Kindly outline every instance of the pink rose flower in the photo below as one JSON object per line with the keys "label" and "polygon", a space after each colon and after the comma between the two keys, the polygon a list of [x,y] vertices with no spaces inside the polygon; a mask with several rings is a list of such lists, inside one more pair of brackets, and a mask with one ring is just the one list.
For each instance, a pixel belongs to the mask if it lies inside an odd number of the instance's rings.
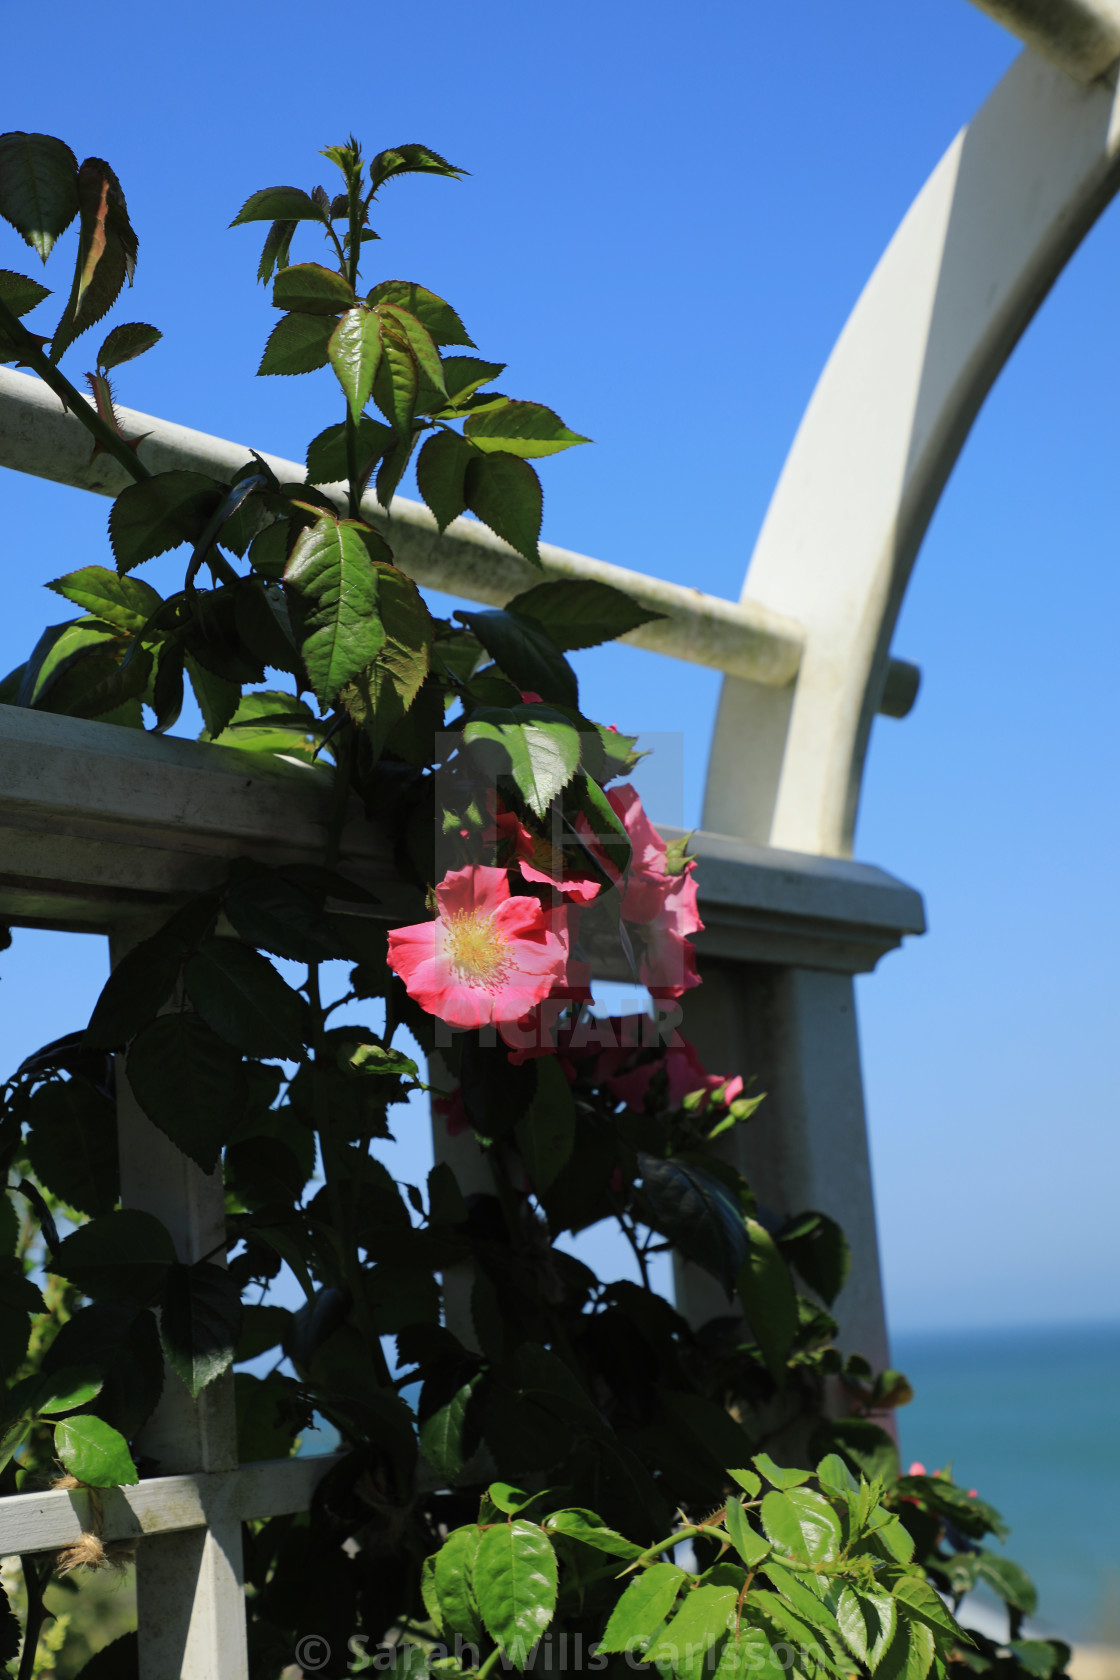
{"label": "pink rose flower", "polygon": [[569,945],[566,910],[545,911],[534,896],[511,897],[506,870],[486,867],[468,867],[449,872],[436,889],[438,914],[435,920],[393,930],[388,937],[388,964],[403,980],[408,992],[426,1011],[457,1027],[470,1029],[520,1019],[566,978]]}

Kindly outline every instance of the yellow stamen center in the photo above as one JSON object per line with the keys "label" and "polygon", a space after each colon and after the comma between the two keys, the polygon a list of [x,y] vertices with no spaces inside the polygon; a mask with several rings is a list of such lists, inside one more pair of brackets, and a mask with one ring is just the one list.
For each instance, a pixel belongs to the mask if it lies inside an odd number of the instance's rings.
{"label": "yellow stamen center", "polygon": [[444,955],[460,979],[469,984],[492,988],[501,982],[510,967],[509,943],[504,934],[494,926],[492,917],[469,911],[459,911],[444,919]]}

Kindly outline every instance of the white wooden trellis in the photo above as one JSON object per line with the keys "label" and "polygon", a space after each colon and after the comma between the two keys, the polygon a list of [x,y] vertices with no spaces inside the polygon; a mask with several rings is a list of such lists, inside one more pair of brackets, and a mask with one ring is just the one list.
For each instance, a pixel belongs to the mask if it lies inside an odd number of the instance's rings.
{"label": "white wooden trellis", "polygon": [[[916,672],[888,656],[893,625],[926,524],[981,402],[1054,278],[1120,185],[1120,124],[1113,67],[1120,56],[1120,0],[976,0],[1029,45],[928,180],[866,287],[819,382],[785,467],[737,605],[544,546],[548,574],[603,576],[669,616],[627,639],[728,673],[711,758],[700,855],[702,988],[687,999],[686,1030],[709,1067],[759,1074],[770,1098],[740,1143],[745,1170],[774,1209],[820,1208],[842,1221],[854,1245],[853,1276],[837,1304],[844,1344],[881,1365],[886,1355],[852,980],[924,923],[920,896],[886,874],[849,859],[866,747],[876,711],[904,715],[916,691]],[[328,796],[322,773],[255,755],[13,708],[0,708],[0,917],[28,925],[105,932],[116,956],[180,898],[216,883],[237,854],[274,862],[321,856]],[[242,1680],[246,1673],[239,1523],[304,1508],[330,1458],[236,1467],[231,1384],[216,1383],[196,1406],[172,1374],[143,1446],[167,1473],[103,1497],[97,1517],[105,1538],[138,1537],[141,1675],[148,1680]],[[158,1213],[187,1261],[212,1248],[223,1219],[220,1184],[177,1155],[122,1090],[119,1122],[124,1203]],[[88,437],[37,381],[0,369],[0,465],[115,495],[124,475],[107,456],[91,463]],[[526,584],[526,568],[483,528],[459,520],[441,540],[424,510],[398,499],[392,513],[396,558],[419,582],[499,604]],[[79,1490],[0,1499],[0,1554],[55,1550],[90,1524],[89,1495]],[[141,452],[154,471],[182,465],[221,476],[247,460],[242,447],[124,410],[126,431],[150,434]],[[417,906],[393,879],[385,838],[361,820],[346,831],[341,867],[376,890],[381,916],[412,920]],[[691,1315],[720,1309],[704,1277],[680,1267],[677,1290]],[[272,462],[284,480],[304,476],[293,463]]]}

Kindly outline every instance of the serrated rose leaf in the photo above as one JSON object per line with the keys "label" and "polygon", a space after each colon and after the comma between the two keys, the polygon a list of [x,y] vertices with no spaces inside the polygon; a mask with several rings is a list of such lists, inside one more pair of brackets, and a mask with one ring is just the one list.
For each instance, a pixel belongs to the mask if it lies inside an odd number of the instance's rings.
{"label": "serrated rose leaf", "polygon": [[467,1641],[477,1643],[482,1637],[482,1625],[473,1583],[475,1564],[480,1538],[480,1530],[473,1524],[453,1531],[435,1556],[433,1571],[433,1583],[440,1608],[440,1620],[445,1636],[458,1635]]}
{"label": "serrated rose leaf", "polygon": [[142,580],[119,574],[104,567],[93,565],[85,567],[50,582],[47,587],[116,629],[132,634],[141,631],[161,603],[161,596]]}
{"label": "serrated rose leaf", "polygon": [[329,359],[347,400],[353,420],[358,421],[372,394],[383,351],[380,319],[368,309],[352,306],[333,329],[329,344]]}
{"label": "serrated rose leaf", "polygon": [[257,372],[258,376],[288,376],[311,372],[327,365],[329,357],[329,342],[336,323],[333,316],[292,313],[282,317],[270,335]]}
{"label": "serrated rose leaf", "polygon": [[0,136],[0,213],[45,262],[54,244],[79,211],[76,156],[63,141],[47,135],[17,131]]}
{"label": "serrated rose leaf", "polygon": [[[387,280],[374,287],[367,298],[371,305],[386,303],[396,305],[407,311],[420,322],[436,345],[474,347],[454,309],[435,294],[415,283],[398,280]],[[479,380],[480,384],[496,376],[502,369],[501,365],[480,363],[478,367],[491,367],[495,370]]]}
{"label": "serrated rose leaf", "polygon": [[160,1318],[160,1337],[168,1361],[194,1398],[232,1365],[241,1321],[240,1288],[227,1270],[205,1260],[193,1265],[175,1265],[168,1274]]}
{"label": "serrated rose leaf", "polygon": [[52,1258],[52,1270],[98,1300],[129,1300],[145,1306],[157,1297],[176,1258],[173,1242],[164,1225],[152,1215],[134,1208],[113,1212],[82,1226],[63,1241]]}
{"label": "serrated rose leaf", "polygon": [[298,188],[282,186],[261,190],[251,195],[230,224],[231,227],[254,221],[301,220],[323,221],[323,215],[309,194]]}
{"label": "serrated rose leaf", "polygon": [[688,1579],[684,1571],[672,1563],[658,1562],[641,1572],[629,1583],[611,1615],[598,1649],[603,1653],[626,1653],[643,1651],[665,1622],[676,1600],[678,1592]]}
{"label": "serrated rose leaf", "polygon": [[543,503],[539,478],[527,462],[513,455],[502,453],[482,456],[477,453],[468,466],[465,481],[467,507],[502,539],[533,565],[540,565],[538,549]]}
{"label": "serrated rose leaf", "polygon": [[772,1237],[758,1221],[748,1218],[746,1224],[748,1239],[746,1255],[737,1275],[737,1287],[748,1322],[769,1371],[778,1383],[784,1382],[787,1362],[798,1328],[798,1315],[796,1293],[788,1267]]}
{"label": "serrated rose leaf", "polygon": [[353,681],[375,658],[387,639],[378,612],[379,578],[361,527],[352,521],[344,521],[325,515],[301,533],[293,549],[284,574],[285,586],[300,599],[301,651],[313,689],[324,708],[333,704],[342,688]]}
{"label": "serrated rose leaf", "polygon": [[80,1481],[92,1487],[107,1488],[138,1483],[139,1476],[124,1437],[107,1423],[95,1416],[83,1415],[62,1421],[55,1428],[55,1451],[66,1469]]}
{"label": "serrated rose leaf", "polygon": [[163,333],[153,326],[142,323],[124,323],[114,328],[106,337],[97,353],[96,362],[100,372],[105,373],[116,367],[140,356],[162,339]]}
{"label": "serrated rose leaf", "polygon": [[128,1078],[134,1094],[148,1118],[205,1171],[213,1171],[223,1147],[241,1118],[247,1090],[243,1064],[240,1054],[196,1014],[178,1013],[159,1017],[135,1037],[128,1058]]}
{"label": "serrated rose leaf", "polygon": [[343,275],[318,263],[302,263],[283,268],[277,276],[273,288],[273,305],[279,309],[316,315],[337,316],[340,311],[352,308],[356,300],[353,289]]}
{"label": "serrated rose leaf", "polygon": [[525,1669],[531,1649],[548,1628],[556,1609],[558,1578],[556,1556],[546,1533],[536,1524],[520,1519],[486,1528],[481,1537],[474,1565],[475,1590],[486,1629],[516,1667]]}
{"label": "serrated rose leaf", "polygon": [[503,451],[524,459],[547,456],[591,440],[570,430],[550,408],[534,402],[507,400],[504,405],[470,415],[465,422],[464,433],[482,451]]}

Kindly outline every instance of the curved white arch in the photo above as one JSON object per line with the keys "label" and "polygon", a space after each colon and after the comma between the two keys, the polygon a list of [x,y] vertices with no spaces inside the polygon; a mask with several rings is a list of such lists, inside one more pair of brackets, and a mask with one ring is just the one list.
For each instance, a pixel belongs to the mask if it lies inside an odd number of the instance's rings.
{"label": "curved white arch", "polygon": [[917,552],[942,490],[984,397],[1060,271],[1120,186],[1120,106],[1114,77],[1084,87],[1028,50],[1016,61],[968,127],[956,138],[912,205],[862,293],[819,380],[783,469],[747,572],[742,597],[800,621],[806,636],[798,677],[786,690],[726,678],[710,758],[703,828],[800,852],[849,856],[871,724],[885,677],[891,635]]}

